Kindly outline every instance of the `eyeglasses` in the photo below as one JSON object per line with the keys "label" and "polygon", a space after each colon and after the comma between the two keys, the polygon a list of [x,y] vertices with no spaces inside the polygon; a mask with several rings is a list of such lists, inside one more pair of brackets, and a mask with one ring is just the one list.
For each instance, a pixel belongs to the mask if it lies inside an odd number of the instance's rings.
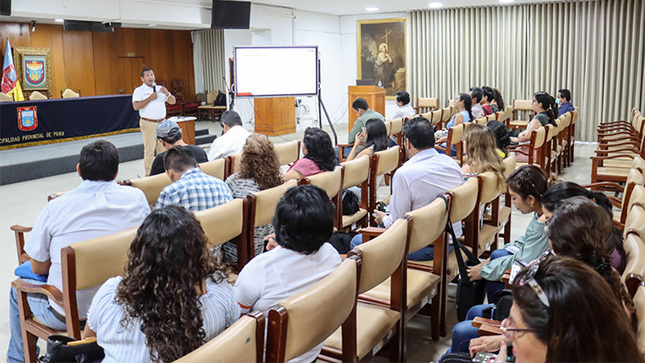
{"label": "eyeglasses", "polygon": [[501,322],[500,329],[504,336],[508,339],[514,340],[521,336],[516,333],[521,332],[533,332],[534,330],[526,328],[523,329],[514,327],[513,322],[511,318],[506,318]]}
{"label": "eyeglasses", "polygon": [[534,264],[530,266],[527,272],[523,275],[521,280],[519,281],[518,286],[522,286],[527,284],[531,287],[538,297],[543,304],[548,307],[550,306],[548,298],[546,294],[541,287],[537,282],[534,277],[539,269],[540,264],[547,258],[551,255],[551,251],[546,251],[538,258]]}

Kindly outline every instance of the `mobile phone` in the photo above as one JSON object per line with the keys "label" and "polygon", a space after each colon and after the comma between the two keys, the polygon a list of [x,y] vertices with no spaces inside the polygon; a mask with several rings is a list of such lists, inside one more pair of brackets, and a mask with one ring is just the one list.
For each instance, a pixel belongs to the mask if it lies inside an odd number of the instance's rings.
{"label": "mobile phone", "polygon": [[364,135],[366,131],[366,127],[362,127],[362,132]]}
{"label": "mobile phone", "polygon": [[477,352],[471,360],[474,363],[490,363],[494,362],[497,357],[497,354],[489,352]]}

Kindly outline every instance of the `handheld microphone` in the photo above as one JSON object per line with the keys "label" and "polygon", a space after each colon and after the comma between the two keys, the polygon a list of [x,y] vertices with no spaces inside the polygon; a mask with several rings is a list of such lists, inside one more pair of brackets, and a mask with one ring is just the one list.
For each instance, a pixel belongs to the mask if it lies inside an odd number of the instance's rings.
{"label": "handheld microphone", "polygon": [[157,93],[156,92],[156,84],[154,81],[152,84],[153,92]]}

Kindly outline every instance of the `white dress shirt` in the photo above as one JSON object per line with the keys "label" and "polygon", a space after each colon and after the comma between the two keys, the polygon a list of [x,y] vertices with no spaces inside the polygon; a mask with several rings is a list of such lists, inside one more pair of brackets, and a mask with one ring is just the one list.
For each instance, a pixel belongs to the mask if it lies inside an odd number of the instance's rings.
{"label": "white dress shirt", "polygon": [[[157,98],[149,103],[144,107],[139,110],[140,117],[156,120],[162,119],[166,117],[166,106],[165,104],[169,97],[161,92],[161,86],[155,85]],[[145,83],[135,89],[133,93],[133,103],[137,101],[142,101],[148,98],[153,92],[153,88],[148,86]]]}
{"label": "white dress shirt", "polygon": [[416,110],[408,103],[408,104],[402,106],[398,108],[390,119],[395,119],[408,117],[413,116],[416,114]]}
{"label": "white dress shirt", "polygon": [[216,138],[211,145],[208,155],[209,162],[210,161],[241,153],[247,138],[251,133],[241,126],[237,125],[228,130],[226,133],[221,136]]}
{"label": "white dress shirt", "polygon": [[[73,243],[84,241],[105,236],[139,226],[150,212],[149,205],[143,192],[138,188],[122,186],[113,181],[93,181],[85,180],[75,189],[47,203],[37,219],[24,247],[27,254],[36,261],[42,262],[52,259],[47,283],[56,287],[62,291],[61,249]],[[84,319],[92,299],[99,287],[77,291],[77,300],[79,316]],[[64,316],[64,309],[50,299],[51,306],[60,314]]]}
{"label": "white dress shirt", "polygon": [[[411,158],[400,168],[395,172],[392,183],[392,194],[389,206],[391,214],[383,219],[383,223],[386,228],[390,226],[398,219],[403,217],[405,213],[412,211],[427,205],[434,201],[436,197],[463,183],[463,176],[460,166],[451,158],[438,152],[433,148],[420,151]],[[459,235],[462,228],[454,232]]]}

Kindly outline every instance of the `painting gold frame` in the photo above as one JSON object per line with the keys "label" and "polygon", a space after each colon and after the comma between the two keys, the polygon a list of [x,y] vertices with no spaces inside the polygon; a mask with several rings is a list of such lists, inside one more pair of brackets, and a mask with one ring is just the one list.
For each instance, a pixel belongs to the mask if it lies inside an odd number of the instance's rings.
{"label": "painting gold frame", "polygon": [[407,54],[406,50],[407,40],[406,18],[396,18],[361,20],[357,21],[357,51],[358,79],[373,79],[376,86],[380,80],[386,90],[386,99],[394,99],[396,90],[406,90],[406,68]]}
{"label": "painting gold frame", "polygon": [[[28,98],[33,91],[47,91],[47,97],[50,98],[53,96],[52,90],[51,65],[50,48],[36,48],[16,47],[14,50],[15,57],[14,64],[19,81],[21,84],[25,98]],[[45,78],[46,87],[34,87],[28,88],[24,81],[24,72],[23,65],[25,56],[42,56],[45,60]]]}

